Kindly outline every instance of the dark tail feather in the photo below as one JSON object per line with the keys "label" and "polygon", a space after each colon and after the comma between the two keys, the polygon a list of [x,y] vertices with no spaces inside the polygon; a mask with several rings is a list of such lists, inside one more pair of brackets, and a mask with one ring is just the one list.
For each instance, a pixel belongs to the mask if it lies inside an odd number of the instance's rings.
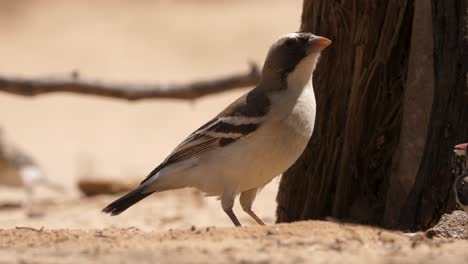
{"label": "dark tail feather", "polygon": [[118,199],[113,202],[103,209],[102,208],[102,212],[111,214],[113,216],[118,215],[136,203],[148,196],[152,194],[154,192],[150,192],[144,193],[143,194],[144,188],[137,188]]}

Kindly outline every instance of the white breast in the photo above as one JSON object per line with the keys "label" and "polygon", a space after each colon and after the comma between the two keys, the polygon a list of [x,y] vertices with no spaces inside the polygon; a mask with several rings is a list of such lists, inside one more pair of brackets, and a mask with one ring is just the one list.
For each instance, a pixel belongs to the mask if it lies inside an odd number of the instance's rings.
{"label": "white breast", "polygon": [[312,134],[314,127],[316,111],[316,104],[314,94],[311,83],[309,83],[298,98],[291,111],[281,120],[279,122],[276,128],[274,128],[276,136],[276,142],[274,143],[278,149],[276,154],[278,157],[278,164],[281,164],[280,173],[284,172],[287,169],[297,160],[304,150]]}
{"label": "white breast", "polygon": [[[250,166],[243,165],[239,167],[243,174],[233,175],[233,177],[242,177],[239,186],[241,191],[246,190],[264,185],[287,170],[300,156],[303,152],[313,132],[316,112],[315,99],[311,83],[309,83],[296,99],[288,112],[272,113],[279,118],[261,127],[257,133],[247,140],[245,140],[245,144],[249,146],[244,155],[249,161]],[[274,112],[280,109],[275,108]]]}

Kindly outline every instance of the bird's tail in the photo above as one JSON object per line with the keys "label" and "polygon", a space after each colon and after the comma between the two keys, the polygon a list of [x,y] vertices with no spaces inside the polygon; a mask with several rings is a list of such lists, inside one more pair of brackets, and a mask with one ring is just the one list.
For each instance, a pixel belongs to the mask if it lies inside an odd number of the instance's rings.
{"label": "bird's tail", "polygon": [[111,214],[113,216],[118,215],[141,200],[152,194],[154,192],[145,192],[145,188],[140,186],[140,187],[128,193],[110,204],[103,209],[102,208],[102,212]]}

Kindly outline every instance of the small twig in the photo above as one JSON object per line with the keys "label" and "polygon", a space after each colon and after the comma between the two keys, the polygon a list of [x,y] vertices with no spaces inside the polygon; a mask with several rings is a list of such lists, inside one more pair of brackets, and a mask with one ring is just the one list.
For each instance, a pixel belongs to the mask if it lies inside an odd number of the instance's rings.
{"label": "small twig", "polygon": [[108,83],[99,81],[85,80],[81,80],[78,72],[74,71],[68,77],[58,78],[46,78],[30,79],[4,76],[0,76],[0,91],[12,94],[31,97],[49,93],[61,92],[92,95],[132,101],[147,99],[166,98],[175,99],[192,100],[203,96],[256,85],[260,78],[260,72],[256,64],[250,62],[250,69],[246,72],[235,74],[209,80],[196,81],[185,83],[170,83],[166,84],[158,83],[149,84],[115,83]]}
{"label": "small twig", "polygon": [[[22,204],[20,203],[8,202],[4,202],[6,203],[0,203],[0,210],[8,210],[22,208]],[[2,147],[0,145],[0,153]],[[0,158],[1,160],[1,156]]]}
{"label": "small twig", "polygon": [[109,236],[102,233],[104,232],[101,231],[97,231],[94,236],[100,238],[113,238],[113,236]]}
{"label": "small twig", "polygon": [[16,226],[16,229],[19,230],[28,230],[38,232],[42,232],[44,229],[43,225],[40,229],[32,228],[33,227],[28,227]]}

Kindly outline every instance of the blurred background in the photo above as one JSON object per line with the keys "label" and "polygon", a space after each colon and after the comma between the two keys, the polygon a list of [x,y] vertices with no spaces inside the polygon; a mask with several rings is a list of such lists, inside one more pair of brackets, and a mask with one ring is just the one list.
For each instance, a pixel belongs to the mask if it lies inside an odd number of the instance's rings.
{"label": "blurred background", "polygon": [[[79,71],[80,77],[114,82],[181,82],[212,78],[246,70],[250,59],[261,65],[271,43],[281,35],[299,29],[302,0],[218,0],[60,1],[56,0],[18,1],[0,0],[0,75],[29,78],[66,75],[73,71]],[[21,97],[0,93],[0,125],[5,142],[14,144],[32,156],[51,180],[64,186],[65,190],[63,194],[41,190],[34,198],[40,200],[36,208],[39,216],[27,217],[22,209],[0,209],[0,229],[22,225],[52,228],[98,228],[110,226],[128,227],[133,226],[145,229],[165,229],[195,225],[231,225],[215,198],[204,199],[201,194],[191,190],[162,193],[137,205],[120,217],[110,217],[100,213],[100,209],[116,197],[105,195],[86,198],[77,191],[76,183],[82,177],[95,177],[139,182],[170,153],[173,148],[191,132],[210,119],[247,89],[202,98],[195,101],[155,100],[132,103],[124,101],[72,94],[54,94],[31,98]],[[274,223],[276,189],[279,181],[275,179],[257,198],[254,209],[268,223]],[[0,202],[5,203],[24,200],[24,191],[20,188],[0,186]],[[255,224],[236,206],[236,212],[244,224]]]}

